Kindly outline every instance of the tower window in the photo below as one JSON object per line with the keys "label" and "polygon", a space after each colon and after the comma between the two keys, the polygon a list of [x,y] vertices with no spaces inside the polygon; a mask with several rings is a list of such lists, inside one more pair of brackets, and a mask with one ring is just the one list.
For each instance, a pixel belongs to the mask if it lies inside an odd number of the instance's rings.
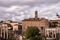
{"label": "tower window", "polygon": [[41,30],[43,30],[43,27],[41,27]]}
{"label": "tower window", "polygon": [[55,39],[55,34],[53,36]]}

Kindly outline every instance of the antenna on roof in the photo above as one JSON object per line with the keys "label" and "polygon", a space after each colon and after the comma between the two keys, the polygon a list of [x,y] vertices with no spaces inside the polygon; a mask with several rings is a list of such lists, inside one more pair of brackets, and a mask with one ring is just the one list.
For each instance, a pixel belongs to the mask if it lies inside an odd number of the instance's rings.
{"label": "antenna on roof", "polygon": [[60,17],[60,16],[57,12],[56,15],[59,19]]}

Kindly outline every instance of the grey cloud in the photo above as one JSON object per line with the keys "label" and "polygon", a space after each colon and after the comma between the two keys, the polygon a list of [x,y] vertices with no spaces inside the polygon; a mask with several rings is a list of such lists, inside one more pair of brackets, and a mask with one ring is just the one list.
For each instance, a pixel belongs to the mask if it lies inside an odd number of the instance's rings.
{"label": "grey cloud", "polygon": [[42,4],[47,4],[47,5],[56,3],[60,2],[60,0],[36,0],[32,1],[34,0],[30,1],[18,0],[0,0],[0,6],[4,6],[8,7],[6,6],[18,5],[27,5],[36,6],[37,5],[38,6]]}
{"label": "grey cloud", "polygon": [[[59,8],[60,8],[59,6],[60,5],[60,0],[33,0],[33,1],[27,1],[27,0],[25,1],[24,0],[0,0],[0,20],[7,20],[7,19],[10,19],[10,20],[16,20],[16,21],[19,21],[25,18],[34,17],[34,9],[35,7],[38,7],[38,10],[39,10],[39,17],[42,17],[43,16],[43,17],[48,17],[49,18],[53,17],[53,16],[57,16],[55,14],[57,12],[57,10],[60,10]],[[19,7],[16,8],[16,9],[13,10],[11,8],[12,12],[9,10],[9,11],[5,11],[10,8],[11,6],[19,6]],[[30,7],[25,8],[22,9],[20,8],[20,5],[21,7],[26,6],[26,5]],[[51,8],[50,6],[53,6],[54,8]],[[48,8],[46,10],[44,8]],[[41,12],[41,10],[44,10]],[[24,12],[21,14],[21,12]],[[56,7],[54,7],[55,5]],[[54,4],[54,5],[51,5]],[[22,6],[22,5],[24,5]],[[48,5],[46,6],[46,5]],[[57,7],[59,7],[57,8]],[[58,9],[56,10],[56,9]],[[59,12],[60,13],[60,11]],[[58,4],[59,3],[59,4]],[[55,4],[56,4],[56,5]],[[57,5],[57,6],[56,5]],[[49,6],[49,7],[48,6]],[[49,9],[50,8],[50,9]]]}

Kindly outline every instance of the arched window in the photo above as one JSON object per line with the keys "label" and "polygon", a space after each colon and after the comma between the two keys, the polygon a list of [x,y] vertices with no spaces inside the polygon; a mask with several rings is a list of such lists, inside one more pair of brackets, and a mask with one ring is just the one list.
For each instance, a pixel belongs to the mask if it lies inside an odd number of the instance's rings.
{"label": "arched window", "polygon": [[18,30],[22,30],[22,25],[18,25]]}
{"label": "arched window", "polygon": [[21,34],[22,32],[22,25],[18,25],[18,32],[16,33]]}
{"label": "arched window", "polygon": [[43,30],[43,27],[41,27],[41,30]]}
{"label": "arched window", "polygon": [[52,32],[49,32],[49,38],[52,38]]}
{"label": "arched window", "polygon": [[13,30],[13,26],[11,24],[7,24],[8,26],[8,30]]}
{"label": "arched window", "polygon": [[55,38],[55,34],[53,34],[54,39]]}

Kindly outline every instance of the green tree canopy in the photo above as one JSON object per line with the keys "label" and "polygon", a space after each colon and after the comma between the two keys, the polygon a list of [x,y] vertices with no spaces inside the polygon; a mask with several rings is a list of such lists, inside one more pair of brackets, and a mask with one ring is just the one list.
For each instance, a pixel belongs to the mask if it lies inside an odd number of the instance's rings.
{"label": "green tree canopy", "polygon": [[39,32],[39,29],[36,27],[28,27],[26,30],[26,31],[25,35],[26,39],[31,40],[41,40],[41,36]]}

